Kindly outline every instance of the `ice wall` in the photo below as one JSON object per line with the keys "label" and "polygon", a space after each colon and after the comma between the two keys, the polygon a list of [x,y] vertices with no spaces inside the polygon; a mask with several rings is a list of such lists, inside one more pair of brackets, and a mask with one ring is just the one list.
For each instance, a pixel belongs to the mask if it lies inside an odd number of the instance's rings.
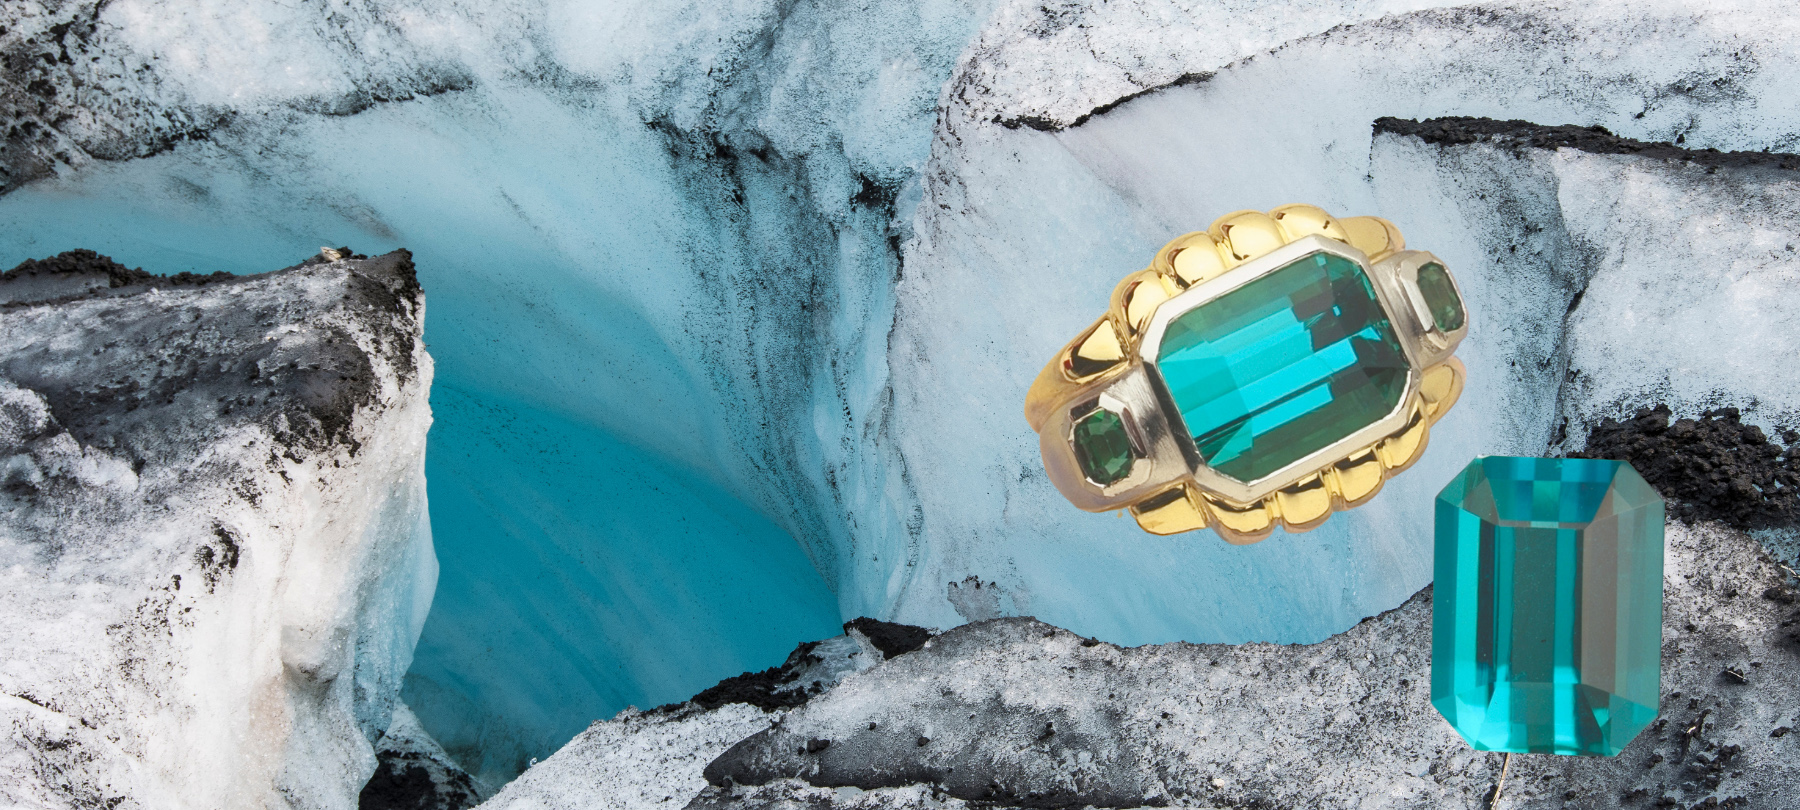
{"label": "ice wall", "polygon": [[[216,280],[199,289],[150,282],[108,289],[76,301],[8,303],[0,318],[0,806],[35,808],[350,808],[376,763],[371,744],[389,725],[438,577],[423,477],[431,362],[420,339],[424,303],[407,257],[400,253],[371,260],[319,263],[257,278]],[[18,285],[0,280],[0,301]]]}

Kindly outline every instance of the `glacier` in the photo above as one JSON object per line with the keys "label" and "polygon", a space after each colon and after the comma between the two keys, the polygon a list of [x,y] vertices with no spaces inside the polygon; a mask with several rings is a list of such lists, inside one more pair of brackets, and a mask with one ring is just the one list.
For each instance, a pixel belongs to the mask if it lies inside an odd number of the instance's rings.
{"label": "glacier", "polygon": [[[1494,142],[1449,150],[1374,122],[1459,115],[1605,127],[1628,137],[1747,152],[1800,150],[1795,21],[1768,2],[1451,5],[1428,2],[873,2],[853,7],[805,1],[425,4],[379,0],[298,7],[270,2],[14,3],[0,12],[0,45],[38,58],[7,62],[1,100],[11,121],[0,205],[0,266],[81,246],[160,271],[236,269],[330,245],[413,250],[433,305],[424,336],[438,362],[426,470],[441,577],[404,692],[421,725],[491,791],[598,718],[682,699],[726,675],[776,664],[796,640],[832,635],[840,620],[865,615],[935,627],[1024,613],[1113,643],[1317,641],[1404,601],[1429,579],[1425,503],[1471,454],[1569,447],[1594,420],[1656,397],[1683,411],[1730,404],[1771,430],[1800,419],[1790,354],[1792,178],[1776,168],[1727,171]],[[1207,535],[1149,538],[1125,520],[1073,512],[1045,481],[1019,404],[1035,370],[1103,306],[1103,292],[1168,239],[1230,210],[1296,201],[1386,217],[1453,265],[1472,300],[1471,387],[1421,463],[1375,502],[1310,533],[1232,549]],[[1720,231],[1736,246],[1727,276],[1694,274]],[[1741,325],[1728,352],[1714,338],[1718,323]],[[1708,340],[1657,340],[1663,323]]]}

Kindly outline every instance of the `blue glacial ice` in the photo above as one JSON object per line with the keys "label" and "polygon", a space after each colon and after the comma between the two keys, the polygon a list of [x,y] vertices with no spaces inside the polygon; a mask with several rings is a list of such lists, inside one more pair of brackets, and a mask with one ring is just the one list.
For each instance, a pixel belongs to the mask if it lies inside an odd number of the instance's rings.
{"label": "blue glacial ice", "polygon": [[[834,635],[842,618],[894,613],[897,595],[838,582],[859,533],[898,530],[905,499],[889,504],[886,467],[865,453],[890,405],[882,372],[897,240],[891,202],[917,193],[910,179],[927,158],[940,88],[981,14],[961,3],[887,4],[867,11],[809,4],[584,7],[527,3],[426,15],[405,4],[366,4],[335,24],[274,4],[193,4],[152,21],[139,3],[108,6],[106,57],[180,65],[141,93],[145,104],[188,105],[180,120],[232,120],[156,156],[125,162],[90,161],[0,198],[0,265],[83,245],[155,271],[244,271],[345,243],[364,253],[412,247],[429,294],[428,341],[438,369],[428,467],[441,578],[405,693],[424,726],[488,784],[500,783],[599,716],[685,698],[726,676],[779,664],[797,641]],[[410,85],[409,101],[369,105],[368,95]]]}
{"label": "blue glacial ice", "polygon": [[[796,641],[833,635],[840,617],[835,598],[799,544],[750,499],[775,488],[760,480],[734,492],[733,464],[747,477],[760,474],[747,457],[757,435],[738,424],[755,406],[729,400],[745,348],[697,333],[734,313],[675,260],[690,250],[724,254],[671,176],[640,178],[618,152],[666,153],[655,132],[635,126],[609,136],[535,92],[517,96],[503,113],[454,94],[312,125],[298,140],[309,148],[264,177],[240,171],[222,151],[203,145],[132,163],[100,165],[68,181],[31,186],[0,199],[5,262],[85,244],[135,266],[204,271],[267,267],[269,256],[302,257],[322,244],[347,244],[367,253],[413,244],[428,294],[427,341],[439,367],[427,463],[442,576],[408,690],[423,724],[479,777],[494,784],[555,749],[592,720],[632,704],[648,706],[682,699],[728,675],[779,664]],[[507,146],[546,136],[552,148],[534,152]]]}
{"label": "blue glacial ice", "polygon": [[[1577,426],[1630,398],[1662,394],[1683,405],[1757,403],[1749,417],[1770,424],[1800,413],[1793,386],[1690,353],[1648,356],[1585,310],[1568,319],[1573,294],[1646,313],[1668,304],[1633,279],[1675,272],[1675,259],[1591,249],[1686,209],[1645,184],[1628,218],[1582,181],[1583,163],[1451,165],[1399,139],[1371,137],[1373,119],[1461,114],[1604,125],[1629,136],[1724,148],[1795,150],[1794,37],[1676,2],[1472,12],[1420,2],[1039,4],[741,2],[501,5],[427,10],[403,1],[353,4],[337,22],[273,3],[193,3],[151,21],[144,3],[108,4],[109,58],[161,61],[160,81],[128,91],[212,128],[157,155],[124,162],[86,161],[0,198],[0,265],[83,245],[156,271],[260,268],[325,244],[415,251],[430,305],[426,337],[438,365],[428,469],[441,580],[405,694],[424,726],[482,778],[498,783],[599,716],[685,697],[723,676],[777,664],[796,641],[834,634],[837,620],[866,615],[945,628],[976,616],[1026,614],[1114,642],[1317,640],[1404,600],[1428,577],[1423,503],[1474,452],[1541,453],[1564,416]],[[1423,462],[1374,503],[1315,532],[1234,549],[1205,534],[1155,539],[1123,519],[1072,511],[1045,481],[1019,407],[1032,375],[1102,305],[1104,292],[1166,240],[1229,210],[1299,201],[1388,217],[1456,267],[1476,309],[1471,389]],[[1515,220],[1557,227],[1530,245],[1534,263],[1500,255]],[[1788,264],[1740,268],[1769,306]],[[1751,307],[1717,286],[1696,291],[1720,314]]]}

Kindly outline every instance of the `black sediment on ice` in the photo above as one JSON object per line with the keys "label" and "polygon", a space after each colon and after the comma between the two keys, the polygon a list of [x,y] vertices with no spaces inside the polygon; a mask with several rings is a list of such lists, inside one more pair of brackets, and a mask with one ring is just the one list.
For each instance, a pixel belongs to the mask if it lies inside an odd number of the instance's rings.
{"label": "black sediment on ice", "polygon": [[[827,688],[799,684],[798,680],[807,669],[823,660],[813,653],[821,641],[800,643],[781,666],[730,677],[692,697],[689,701],[709,710],[731,703],[744,703],[769,711],[799,707]],[[844,624],[845,633],[853,631],[860,633],[889,659],[918,649],[934,635],[926,628],[861,617]],[[668,712],[678,709],[682,704],[676,703],[658,707],[656,711]]]}
{"label": "black sediment on ice", "polygon": [[1722,151],[1710,148],[1694,149],[1675,143],[1639,141],[1619,136],[1600,126],[1546,125],[1520,120],[1501,120],[1477,117],[1453,116],[1418,120],[1384,117],[1375,119],[1373,133],[1411,136],[1436,145],[1459,145],[1486,143],[1516,149],[1550,149],[1569,148],[1595,154],[1637,155],[1651,158],[1686,161],[1708,167],[1727,168],[1769,168],[1800,171],[1800,155],[1774,152]]}
{"label": "black sediment on ice", "polygon": [[415,751],[401,751],[384,748],[377,751],[377,770],[359,794],[357,810],[465,810],[478,804],[480,799],[469,776],[459,769]]}
{"label": "black sediment on ice", "polygon": [[[1590,431],[1585,448],[1573,456],[1628,461],[1668,502],[1667,516],[1686,521],[1717,520],[1741,529],[1759,529],[1800,525],[1800,447],[1782,448],[1756,426],[1742,424],[1738,408],[1710,410],[1696,418],[1674,419],[1670,408],[1662,404],[1637,410],[1633,417],[1623,420],[1605,419]],[[1792,446],[1800,437],[1790,430],[1783,438]]]}
{"label": "black sediment on ice", "polygon": [[844,624],[845,633],[855,630],[867,638],[889,659],[919,649],[934,636],[927,628],[882,621],[867,617],[860,617]]}
{"label": "black sediment on ice", "polygon": [[109,257],[88,249],[73,249],[42,260],[29,259],[0,275],[0,306],[73,299],[133,286],[150,287],[183,287],[200,286],[241,277],[222,271],[206,274],[182,272],[166,276],[155,275],[138,268],[128,268]]}

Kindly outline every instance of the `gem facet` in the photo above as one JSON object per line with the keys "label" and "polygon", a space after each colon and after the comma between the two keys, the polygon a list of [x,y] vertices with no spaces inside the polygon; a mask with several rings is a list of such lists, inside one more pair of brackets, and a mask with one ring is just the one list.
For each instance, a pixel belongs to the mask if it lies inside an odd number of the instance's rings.
{"label": "gem facet", "polygon": [[1408,363],[1388,316],[1363,268],[1352,260],[1322,251],[1300,258],[1176,317],[1169,323],[1159,345],[1155,365],[1203,460],[1217,472],[1245,482],[1258,480],[1385,417],[1398,405],[1407,383]]}
{"label": "gem facet", "polygon": [[1486,457],[1476,459],[1439,494],[1436,505],[1435,567],[1431,693],[1434,706],[1472,746],[1478,750],[1615,756],[1656,717],[1659,707],[1664,501],[1628,463],[1607,460]]}
{"label": "gem facet", "polygon": [[1445,268],[1440,264],[1432,262],[1420,267],[1417,272],[1417,285],[1438,330],[1444,332],[1451,332],[1462,327],[1465,317],[1463,303]]}
{"label": "gem facet", "polygon": [[1081,418],[1073,426],[1073,444],[1077,461],[1084,475],[1095,484],[1107,486],[1125,478],[1129,473],[1134,457],[1129,437],[1120,415],[1100,407]]}

